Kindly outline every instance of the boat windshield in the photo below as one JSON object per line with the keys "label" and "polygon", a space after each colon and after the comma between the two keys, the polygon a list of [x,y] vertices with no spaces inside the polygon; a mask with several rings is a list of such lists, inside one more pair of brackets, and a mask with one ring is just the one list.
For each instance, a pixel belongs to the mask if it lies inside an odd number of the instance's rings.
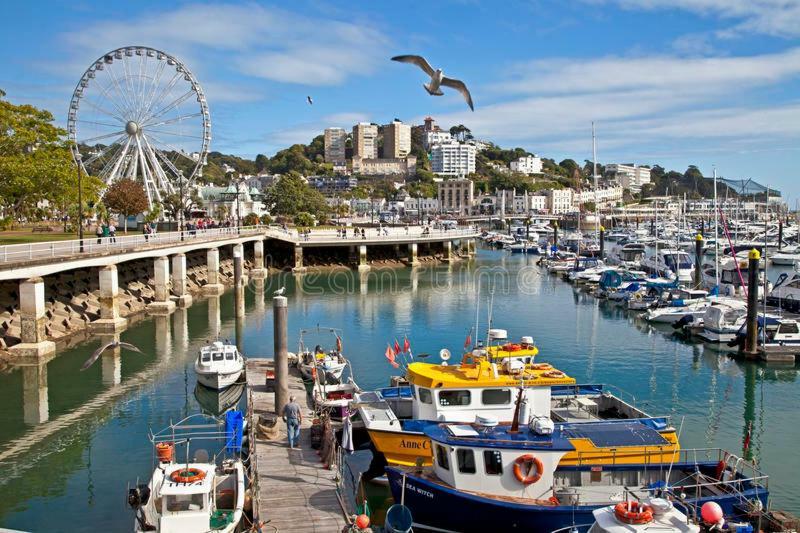
{"label": "boat windshield", "polygon": [[235,354],[232,352],[228,352],[226,355],[226,360],[227,360],[231,361],[235,359]]}
{"label": "boat windshield", "polygon": [[671,254],[665,256],[665,263],[668,267],[674,271],[677,263],[677,268],[684,269],[692,269],[692,264],[689,258],[688,254]]}
{"label": "boat windshield", "polygon": [[204,507],[204,494],[200,493],[195,494],[186,494],[168,495],[164,496],[164,501],[163,506],[164,511],[172,513],[176,512],[193,511],[202,511]]}
{"label": "boat windshield", "polygon": [[210,354],[207,352],[205,352],[200,355],[201,362],[210,362],[211,358]]}
{"label": "boat windshield", "polygon": [[215,352],[212,354],[214,362],[215,361],[222,361],[223,359],[223,353],[221,352]]}

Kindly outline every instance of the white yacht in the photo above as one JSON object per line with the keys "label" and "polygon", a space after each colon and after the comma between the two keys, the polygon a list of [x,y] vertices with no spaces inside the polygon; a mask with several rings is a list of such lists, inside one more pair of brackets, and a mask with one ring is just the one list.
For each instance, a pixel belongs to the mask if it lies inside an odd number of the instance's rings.
{"label": "white yacht", "polygon": [[[720,279],[719,294],[726,296],[744,296],[749,277],[748,269],[749,265],[748,259],[737,259],[733,257],[724,257],[720,259]],[[713,288],[716,282],[716,272],[713,258],[705,260],[702,266],[702,272],[704,284],[709,288]],[[764,269],[765,265],[763,257],[759,263],[759,272],[758,276],[760,286],[763,286],[765,274]],[[772,289],[768,282],[768,290]]]}
{"label": "white yacht", "polygon": [[593,511],[594,524],[588,529],[588,533],[642,533],[656,531],[660,533],[700,533],[701,528],[683,513],[674,507],[670,500],[658,498],[649,498],[642,502],[630,500],[611,506],[604,507]]}
{"label": "white yacht", "polygon": [[671,299],[664,306],[649,310],[645,317],[648,322],[673,324],[682,319],[688,315],[692,315],[694,321],[703,317],[707,308],[711,305],[712,301],[707,298],[708,294],[705,290],[681,289],[673,294]]}
{"label": "white yacht", "polygon": [[702,318],[703,322],[703,328],[698,334],[704,341],[715,343],[726,343],[734,339],[737,335],[741,328],[745,323],[747,310],[745,302],[730,298],[717,298],[705,311]]}
{"label": "white yacht", "polygon": [[800,311],[800,273],[795,272],[792,276],[785,273],[780,275],[771,291],[767,295],[767,303],[794,312]]}
{"label": "white yacht", "polygon": [[227,344],[220,341],[216,341],[201,349],[194,366],[198,382],[211,389],[220,390],[233,385],[240,377],[244,369],[244,358],[240,353],[235,345]]}
{"label": "white yacht", "polygon": [[775,265],[788,266],[792,266],[796,264],[800,263],[800,253],[794,252],[782,252],[774,252],[770,257],[773,264]]}
{"label": "white yacht", "polygon": [[607,258],[608,264],[623,266],[627,268],[640,268],[640,263],[645,254],[645,245],[637,242],[627,242],[619,246],[613,246],[609,252]]}

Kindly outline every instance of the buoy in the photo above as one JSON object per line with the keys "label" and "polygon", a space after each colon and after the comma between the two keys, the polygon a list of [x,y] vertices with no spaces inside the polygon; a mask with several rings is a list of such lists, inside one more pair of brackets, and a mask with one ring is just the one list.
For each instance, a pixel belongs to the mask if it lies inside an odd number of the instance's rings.
{"label": "buoy", "polygon": [[370,521],[369,517],[365,514],[361,514],[356,517],[355,524],[359,529],[365,529],[369,527],[370,525]]}
{"label": "buoy", "polygon": [[722,508],[715,502],[707,502],[702,505],[701,510],[701,516],[704,522],[708,523],[713,524],[720,522],[723,518],[724,514]]}
{"label": "buoy", "polygon": [[168,463],[172,461],[174,456],[174,445],[169,442],[160,442],[155,445],[157,455],[159,462],[164,462]]}

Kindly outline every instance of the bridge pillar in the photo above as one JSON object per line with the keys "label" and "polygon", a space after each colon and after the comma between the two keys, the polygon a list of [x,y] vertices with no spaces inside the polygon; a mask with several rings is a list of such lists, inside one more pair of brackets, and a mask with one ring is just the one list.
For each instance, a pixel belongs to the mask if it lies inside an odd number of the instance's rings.
{"label": "bridge pillar", "polygon": [[220,264],[219,259],[219,252],[218,248],[212,248],[207,251],[207,282],[202,289],[203,293],[207,295],[221,295],[224,291],[224,287],[219,280],[219,268]]}
{"label": "bridge pillar", "polygon": [[179,253],[172,256],[172,292],[177,298],[176,303],[178,307],[185,308],[191,305],[193,301],[192,295],[188,291],[186,283],[187,270],[186,261],[186,257],[184,253]]}
{"label": "bridge pillar", "polygon": [[21,282],[19,291],[20,297],[20,313],[21,343],[11,347],[9,351],[16,356],[25,357],[39,358],[55,353],[55,342],[46,340],[45,327],[46,316],[45,311],[45,289],[43,279],[39,276]]}
{"label": "bridge pillar", "polygon": [[90,324],[90,328],[93,332],[102,333],[115,333],[124,330],[127,326],[127,319],[120,317],[118,296],[119,292],[118,285],[118,271],[116,265],[109,265],[99,270],[99,287],[100,293],[99,297],[100,313],[100,318]]}
{"label": "bridge pillar", "polygon": [[370,269],[370,266],[368,262],[367,255],[367,245],[359,245],[358,249],[359,251],[359,256],[358,271],[365,271]]}
{"label": "bridge pillar", "polygon": [[414,266],[419,265],[418,256],[418,243],[410,243],[408,246],[408,261],[409,265]]}
{"label": "bridge pillar", "polygon": [[267,272],[265,268],[264,257],[264,240],[259,240],[254,241],[254,265],[249,274],[252,279],[257,280],[264,280],[267,276]]}
{"label": "bridge pillar", "polygon": [[155,299],[147,307],[148,312],[152,314],[168,314],[175,310],[176,305],[171,299],[169,285],[170,280],[169,263],[169,258],[165,256],[155,258],[154,265],[155,293]]}
{"label": "bridge pillar", "polygon": [[[240,243],[233,245],[232,251],[234,267],[234,271],[236,270],[236,265],[238,261],[240,268],[240,281],[242,286],[247,285],[249,278],[249,273],[244,271],[244,245]],[[236,277],[234,272],[234,285],[236,285]]]}
{"label": "bridge pillar", "polygon": [[476,240],[473,238],[469,238],[471,239],[467,239],[467,249],[468,255],[473,256],[477,255],[476,254]]}
{"label": "bridge pillar", "polygon": [[292,269],[293,272],[306,272],[306,269],[303,264],[303,248],[300,246],[295,246],[294,251],[294,266]]}
{"label": "bridge pillar", "polygon": [[47,372],[47,362],[35,365],[26,365],[21,367],[21,371],[23,384],[23,418],[25,423],[31,425],[39,424],[45,422],[49,419],[48,381]]}

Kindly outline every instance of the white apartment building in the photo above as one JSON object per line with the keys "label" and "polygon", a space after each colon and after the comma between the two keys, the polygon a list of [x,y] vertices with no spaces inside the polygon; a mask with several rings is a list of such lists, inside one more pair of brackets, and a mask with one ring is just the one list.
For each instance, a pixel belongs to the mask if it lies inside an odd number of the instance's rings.
{"label": "white apartment building", "polygon": [[425,136],[423,140],[424,148],[429,151],[433,146],[439,144],[452,142],[453,138],[451,134],[447,131],[439,130],[435,130],[431,131],[425,131]]}
{"label": "white apartment building", "polygon": [[402,158],[392,158],[388,159],[380,158],[364,158],[354,155],[352,159],[352,172],[356,174],[360,174],[368,176],[373,175],[401,175],[408,176],[416,173],[416,156],[409,156]]}
{"label": "white apartment building", "polygon": [[431,157],[432,171],[437,174],[444,176],[459,177],[464,177],[469,174],[475,172],[476,165],[475,160],[477,150],[474,145],[468,144],[463,144],[451,141],[451,142],[436,145],[431,148]]}
{"label": "white apartment building", "polygon": [[574,211],[573,204],[573,190],[569,188],[564,189],[550,189],[543,192],[547,198],[546,209],[550,214],[564,214]]}
{"label": "white apartment building", "polygon": [[340,165],[345,162],[346,134],[344,128],[333,127],[324,129],[324,156],[325,162]]}
{"label": "white apartment building", "polygon": [[535,155],[529,155],[527,156],[521,157],[509,164],[512,171],[520,172],[528,175],[542,173],[542,159]]}
{"label": "white apartment building", "polygon": [[436,198],[415,198],[409,197],[404,200],[404,209],[407,213],[410,212],[416,214],[420,213],[425,214],[431,214],[439,211],[439,200]]}
{"label": "white apartment building", "polygon": [[438,202],[443,212],[450,213],[456,213],[462,215],[466,215],[470,213],[474,200],[474,185],[472,181],[467,179],[452,179],[450,180],[445,180],[437,184],[438,198]]}
{"label": "white apartment building", "polygon": [[364,159],[377,159],[378,155],[378,146],[377,142],[378,136],[378,126],[370,123],[359,123],[353,127],[352,139],[353,151],[353,157],[360,157]]}
{"label": "white apartment building", "polygon": [[612,164],[606,165],[606,173],[613,174],[622,188],[626,188],[634,192],[640,192],[643,185],[650,183],[650,168],[642,167],[638,165]]}
{"label": "white apartment building", "polygon": [[613,187],[601,187],[597,189],[586,189],[579,192],[573,192],[573,206],[576,207],[584,203],[591,202],[595,203],[599,207],[614,207],[621,203],[623,198],[623,186],[615,186]]}
{"label": "white apartment building", "polygon": [[397,159],[406,157],[411,152],[411,126],[398,121],[395,121],[383,127],[383,136],[384,140],[383,147],[383,157],[387,159]]}

